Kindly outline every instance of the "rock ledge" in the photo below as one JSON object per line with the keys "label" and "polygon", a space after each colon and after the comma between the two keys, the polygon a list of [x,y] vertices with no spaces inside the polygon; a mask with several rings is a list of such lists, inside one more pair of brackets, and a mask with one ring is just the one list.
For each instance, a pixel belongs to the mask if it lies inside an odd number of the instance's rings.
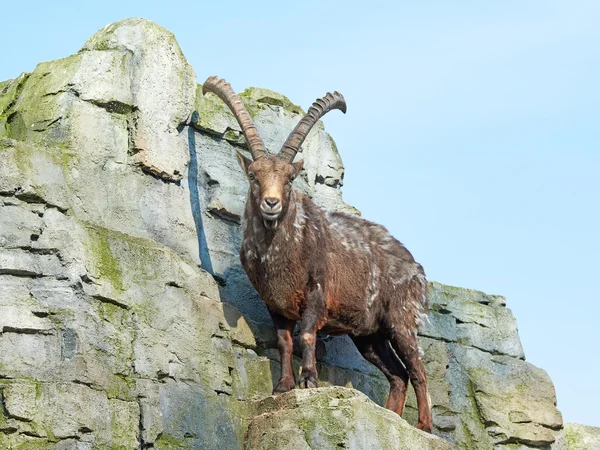
{"label": "rock ledge", "polygon": [[358,450],[363,449],[450,450],[451,446],[442,439],[414,428],[394,413],[375,404],[359,391],[341,387],[328,387],[306,390],[296,389],[279,396],[271,396],[257,402],[256,407],[258,415],[251,420],[246,436],[245,449],[317,449],[324,450],[340,448]]}

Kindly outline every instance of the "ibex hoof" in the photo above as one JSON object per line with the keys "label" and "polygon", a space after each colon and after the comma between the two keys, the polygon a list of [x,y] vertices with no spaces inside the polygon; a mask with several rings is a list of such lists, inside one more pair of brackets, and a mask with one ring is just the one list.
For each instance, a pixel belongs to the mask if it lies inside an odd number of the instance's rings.
{"label": "ibex hoof", "polygon": [[301,389],[308,388],[314,388],[318,387],[318,382],[315,374],[309,373],[302,373],[299,380],[299,386]]}
{"label": "ibex hoof", "polygon": [[423,431],[430,433],[432,433],[433,426],[431,422],[427,423],[424,423],[420,422],[417,424],[417,428]]}
{"label": "ibex hoof", "polygon": [[273,394],[282,393],[287,392],[295,388],[295,382],[292,376],[289,378],[281,378],[277,384],[273,391]]}

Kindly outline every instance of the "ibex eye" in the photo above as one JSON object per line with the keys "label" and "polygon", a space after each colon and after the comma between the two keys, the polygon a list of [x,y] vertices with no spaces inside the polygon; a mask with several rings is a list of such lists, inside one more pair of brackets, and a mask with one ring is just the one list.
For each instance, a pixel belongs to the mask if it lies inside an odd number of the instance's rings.
{"label": "ibex eye", "polygon": [[255,176],[254,174],[250,172],[249,174],[248,172],[248,176],[249,180],[253,181],[255,180]]}

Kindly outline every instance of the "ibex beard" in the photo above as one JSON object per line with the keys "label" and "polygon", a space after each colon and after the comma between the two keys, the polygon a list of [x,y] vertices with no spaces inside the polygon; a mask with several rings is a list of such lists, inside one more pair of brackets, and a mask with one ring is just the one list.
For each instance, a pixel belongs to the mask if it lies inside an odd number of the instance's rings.
{"label": "ibex beard", "polygon": [[[319,118],[332,109],[346,110],[344,98],[337,91],[317,100],[292,132],[277,155],[269,155],[245,107],[226,81],[211,76],[204,84],[202,92],[214,92],[229,106],[241,127],[252,156],[252,160],[238,152],[237,158],[249,181],[248,195],[244,213],[244,228],[240,259],[249,279],[266,304],[275,325],[281,365],[281,376],[273,391],[279,393],[291,390],[298,384],[302,389],[318,386],[315,349],[317,331],[332,335],[349,335],[364,358],[380,369],[389,381],[391,389],[385,407],[401,415],[405,405],[409,379],[415,390],[419,414],[417,428],[432,432],[431,406],[427,389],[426,375],[417,339],[417,330],[428,310],[426,293],[427,283],[422,266],[415,261],[410,252],[382,226],[349,214],[324,212],[307,197],[293,189],[292,183],[303,167],[303,161],[292,162],[309,131]],[[297,383],[292,365],[293,333],[298,321],[300,325],[299,341],[302,354],[302,369]]]}

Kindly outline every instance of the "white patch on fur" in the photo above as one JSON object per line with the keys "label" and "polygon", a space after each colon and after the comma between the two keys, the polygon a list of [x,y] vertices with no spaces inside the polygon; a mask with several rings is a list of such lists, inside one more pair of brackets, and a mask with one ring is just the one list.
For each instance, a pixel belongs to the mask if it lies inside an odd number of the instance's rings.
{"label": "white patch on fur", "polygon": [[276,244],[269,247],[266,252],[266,262],[270,265],[275,267],[279,264],[283,256],[280,252],[280,247]]}
{"label": "white patch on fur", "polygon": [[367,288],[367,307],[370,309],[375,301],[379,294],[379,288],[380,284],[379,275],[379,270],[377,266],[373,265],[370,273],[369,280]]}
{"label": "white patch on fur", "polygon": [[294,223],[294,227],[297,228],[303,228],[307,220],[308,219],[303,207],[302,202],[300,199],[295,202],[296,206],[296,214]]}
{"label": "white patch on fur", "polygon": [[340,243],[345,250],[360,253],[367,254],[371,252],[371,248],[370,243],[366,240],[365,231],[360,223],[357,223],[355,217],[336,213],[337,214],[326,213],[326,219],[328,220],[332,234],[335,240]]}
{"label": "white patch on fur", "polygon": [[296,208],[294,221],[293,225],[294,229],[294,241],[296,244],[300,244],[304,230],[305,225],[308,219],[303,207],[301,200],[295,200],[295,204]]}
{"label": "white patch on fur", "polygon": [[422,302],[422,304],[425,308],[428,304],[428,301],[426,293],[427,293],[427,281],[425,275],[422,273],[418,273],[416,276],[423,289]]}

